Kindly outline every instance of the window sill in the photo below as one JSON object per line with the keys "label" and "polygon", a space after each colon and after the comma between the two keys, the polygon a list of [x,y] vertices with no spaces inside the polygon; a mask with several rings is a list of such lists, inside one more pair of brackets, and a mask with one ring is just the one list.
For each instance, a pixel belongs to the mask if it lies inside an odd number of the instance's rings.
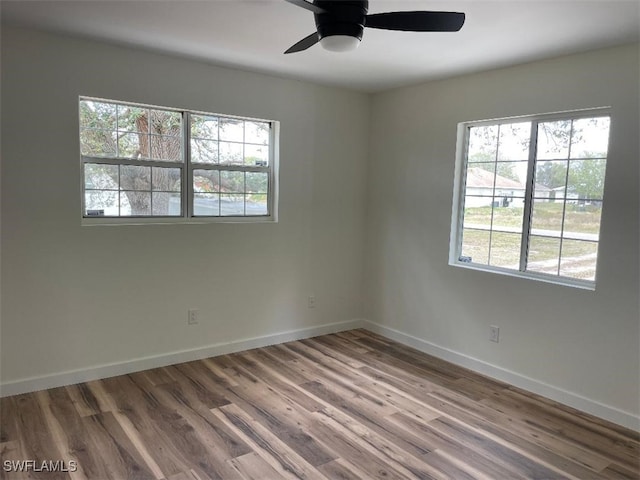
{"label": "window sill", "polygon": [[82,217],[81,222],[81,226],[114,226],[137,225],[169,225],[192,224],[245,224],[268,223],[277,223],[278,221],[276,217],[272,215],[269,216],[235,217],[231,216],[217,217],[191,217],[187,218],[183,217],[115,217]]}
{"label": "window sill", "polygon": [[575,279],[540,273],[515,271],[513,270],[470,263],[465,263],[457,261],[450,261],[449,265],[462,268],[520,278],[569,287],[592,291],[595,291],[596,281]]}

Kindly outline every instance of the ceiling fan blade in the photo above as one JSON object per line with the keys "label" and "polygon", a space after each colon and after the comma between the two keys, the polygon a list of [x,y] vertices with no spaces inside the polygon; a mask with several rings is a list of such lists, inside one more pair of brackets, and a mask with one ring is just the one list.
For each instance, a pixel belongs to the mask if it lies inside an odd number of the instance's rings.
{"label": "ceiling fan blade", "polygon": [[407,12],[392,12],[367,15],[365,27],[393,30],[428,32],[452,32],[459,31],[463,25],[465,20],[465,14],[456,12],[405,11]]}
{"label": "ceiling fan blade", "polygon": [[316,14],[324,13],[327,12],[323,9],[317,6],[312,3],[305,0],[284,0],[290,3],[310,11]]}
{"label": "ceiling fan blade", "polygon": [[315,32],[304,38],[292,46],[284,52],[286,54],[299,52],[307,49],[319,42],[319,37],[317,32]]}

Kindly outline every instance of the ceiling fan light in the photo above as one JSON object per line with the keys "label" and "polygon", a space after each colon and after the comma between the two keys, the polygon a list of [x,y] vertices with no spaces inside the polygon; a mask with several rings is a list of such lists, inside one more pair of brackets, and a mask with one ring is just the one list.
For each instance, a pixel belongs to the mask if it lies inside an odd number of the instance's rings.
{"label": "ceiling fan light", "polygon": [[347,35],[332,35],[321,38],[320,43],[322,47],[326,50],[336,52],[344,52],[354,50],[357,48],[360,43],[360,39],[356,37]]}

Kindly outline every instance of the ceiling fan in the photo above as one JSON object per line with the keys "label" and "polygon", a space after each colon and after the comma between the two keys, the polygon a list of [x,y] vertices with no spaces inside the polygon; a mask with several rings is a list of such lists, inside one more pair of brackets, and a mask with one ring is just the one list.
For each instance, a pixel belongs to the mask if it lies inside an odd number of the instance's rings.
{"label": "ceiling fan", "polygon": [[406,11],[381,13],[368,15],[368,0],[315,0],[311,1],[303,0],[285,0],[288,2],[313,12],[315,20],[317,31],[299,41],[283,53],[288,54],[305,50],[319,42],[326,50],[335,51],[346,51],[355,49],[361,41],[364,27],[393,30],[427,32],[452,32],[459,31],[465,22],[465,14],[456,12],[428,11]]}

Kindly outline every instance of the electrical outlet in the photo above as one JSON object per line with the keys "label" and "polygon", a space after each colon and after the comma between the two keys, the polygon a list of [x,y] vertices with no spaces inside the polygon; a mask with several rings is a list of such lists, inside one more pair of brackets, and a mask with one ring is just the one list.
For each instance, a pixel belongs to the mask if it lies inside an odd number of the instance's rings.
{"label": "electrical outlet", "polygon": [[188,320],[188,325],[198,325],[199,323],[199,311],[196,309],[189,309],[188,312],[188,317],[187,322]]}
{"label": "electrical outlet", "polygon": [[316,299],[314,295],[309,295],[307,301],[308,308],[315,308],[316,306]]}
{"label": "electrical outlet", "polygon": [[489,337],[490,341],[498,343],[499,341],[499,330],[500,330],[498,326],[490,325],[490,330]]}

